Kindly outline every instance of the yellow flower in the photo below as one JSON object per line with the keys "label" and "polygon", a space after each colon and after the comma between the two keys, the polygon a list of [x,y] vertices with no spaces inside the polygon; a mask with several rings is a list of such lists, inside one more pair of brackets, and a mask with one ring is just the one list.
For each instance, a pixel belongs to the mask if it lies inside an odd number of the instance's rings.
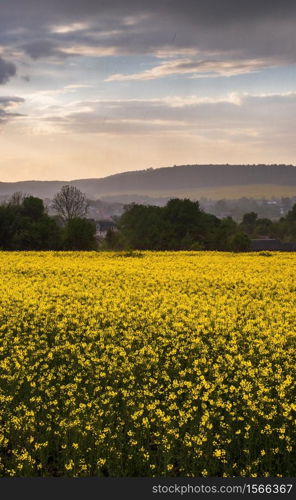
{"label": "yellow flower", "polygon": [[72,470],[74,468],[74,464],[73,460],[71,460],[66,464],[65,465],[65,469],[68,471]]}
{"label": "yellow flower", "polygon": [[211,252],[143,252],[141,257],[127,258],[123,253],[103,252],[0,252],[0,359],[1,381],[0,408],[0,442],[6,457],[0,464],[0,476],[67,474],[71,476],[101,475],[118,476],[179,474],[188,477],[215,475],[257,477],[280,476],[285,469],[291,476],[296,473],[291,454],[295,448],[295,434],[292,429],[295,422],[295,290],[296,253],[273,253],[269,259],[256,254],[238,254]]}

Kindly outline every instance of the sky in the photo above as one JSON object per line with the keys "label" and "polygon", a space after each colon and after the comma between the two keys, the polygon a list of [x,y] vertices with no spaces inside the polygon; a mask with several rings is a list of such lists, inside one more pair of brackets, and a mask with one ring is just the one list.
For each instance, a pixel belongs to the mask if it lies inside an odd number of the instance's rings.
{"label": "sky", "polygon": [[295,164],[296,86],[296,1],[287,0],[128,0],[0,0],[0,181],[97,178],[120,172],[175,165],[219,163],[240,164]]}

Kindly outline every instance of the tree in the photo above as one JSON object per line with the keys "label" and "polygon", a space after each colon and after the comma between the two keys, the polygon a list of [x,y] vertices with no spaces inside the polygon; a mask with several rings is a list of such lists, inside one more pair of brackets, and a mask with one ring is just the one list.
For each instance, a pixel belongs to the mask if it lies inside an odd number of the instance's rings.
{"label": "tree", "polygon": [[23,204],[24,199],[26,196],[24,193],[19,191],[20,192],[14,192],[11,196],[8,202],[8,203],[10,206],[19,207]]}
{"label": "tree", "polygon": [[292,208],[288,213],[286,217],[286,218],[288,221],[292,221],[292,222],[296,221],[296,204],[294,204]]}
{"label": "tree", "polygon": [[68,221],[65,228],[64,244],[65,250],[91,250],[96,248],[96,241],[95,237],[96,227],[94,222],[90,220],[79,218],[73,218]]}
{"label": "tree", "polygon": [[229,250],[229,242],[231,241],[232,237],[238,230],[238,226],[236,222],[230,217],[226,217],[220,221],[219,227],[216,228],[215,233],[215,248],[213,249],[225,251]]}
{"label": "tree", "polygon": [[111,229],[110,228],[107,232],[106,236],[101,247],[103,249],[124,250],[127,245],[126,244],[123,237],[122,233],[118,231],[115,231]]}
{"label": "tree", "polygon": [[23,199],[22,204],[22,215],[23,215],[32,219],[36,221],[40,219],[44,216],[45,212],[43,200],[37,197],[29,196],[28,196]]}
{"label": "tree", "polygon": [[69,221],[75,218],[82,218],[86,216],[88,211],[88,203],[85,196],[79,189],[74,186],[66,185],[62,187],[60,192],[56,194],[53,200],[52,207],[59,215],[65,222]]}
{"label": "tree", "polygon": [[255,229],[257,220],[258,220],[258,215],[257,213],[252,211],[253,212],[244,213],[242,221],[240,225],[241,230],[245,233],[250,237],[254,236]]}
{"label": "tree", "polygon": [[248,235],[242,232],[238,232],[229,237],[229,249],[234,252],[237,252],[246,251],[250,249],[250,243],[251,243],[249,238]]}
{"label": "tree", "polygon": [[244,214],[242,222],[243,225],[250,226],[254,226],[258,217],[258,214],[254,212],[250,212],[245,214]]}
{"label": "tree", "polygon": [[272,221],[270,219],[266,218],[258,218],[256,221],[254,235],[255,237],[259,237],[263,235],[265,236],[272,237],[274,236],[274,225]]}
{"label": "tree", "polygon": [[183,249],[189,249],[194,242],[202,240],[204,235],[204,214],[201,212],[198,201],[192,201],[189,199],[181,199],[175,198],[169,200],[166,206],[162,209],[165,223],[166,249],[176,250]]}
{"label": "tree", "polygon": [[161,232],[161,207],[140,205],[134,203],[126,207],[126,210],[120,219],[119,228],[121,235],[121,241],[125,243],[126,247],[142,250],[146,250],[159,249],[159,236]]}
{"label": "tree", "polygon": [[53,217],[48,216],[45,212],[42,199],[31,196],[19,196],[18,192],[7,204],[0,206],[0,248],[8,250],[44,250],[59,249],[61,246],[62,231]]}
{"label": "tree", "polygon": [[13,243],[12,243],[14,235],[18,227],[18,215],[17,210],[15,206],[9,205],[1,205],[0,208],[0,250],[9,250],[13,249]]}
{"label": "tree", "polygon": [[215,245],[215,233],[220,224],[219,219],[213,215],[207,214],[200,210],[198,201],[194,202],[188,199],[171,199],[165,207],[149,206],[134,204],[126,207],[126,210],[120,219],[119,226],[119,233],[117,239],[121,237],[121,241],[125,241],[126,245],[131,248],[141,250],[189,250],[194,243],[198,243],[206,249],[212,249]]}

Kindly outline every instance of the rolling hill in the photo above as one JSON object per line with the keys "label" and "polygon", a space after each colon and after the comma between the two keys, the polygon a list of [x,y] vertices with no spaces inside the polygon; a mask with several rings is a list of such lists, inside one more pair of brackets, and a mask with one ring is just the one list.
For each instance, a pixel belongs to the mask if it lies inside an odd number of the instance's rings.
{"label": "rolling hill", "polygon": [[2,199],[9,196],[14,192],[19,191],[43,198],[52,198],[64,184],[70,184],[75,185],[91,199],[111,199],[115,201],[136,201],[140,198],[155,198],[184,197],[196,198],[205,197],[216,199],[221,198],[235,199],[244,196],[254,197],[265,196],[292,196],[296,194],[296,167],[292,165],[185,165],[125,172],[102,178],[84,179],[78,179],[70,181],[36,181],[0,182],[0,195]]}

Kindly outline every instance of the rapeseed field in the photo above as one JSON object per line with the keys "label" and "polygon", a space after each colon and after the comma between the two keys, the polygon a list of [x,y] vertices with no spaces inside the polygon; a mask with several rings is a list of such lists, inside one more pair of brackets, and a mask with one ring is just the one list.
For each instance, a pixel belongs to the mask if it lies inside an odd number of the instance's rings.
{"label": "rapeseed field", "polygon": [[57,253],[51,252],[10,253],[0,252],[0,476],[296,476],[295,442],[296,438],[295,344],[296,255],[275,253],[265,255],[198,252],[167,252],[134,254],[82,252]]}

